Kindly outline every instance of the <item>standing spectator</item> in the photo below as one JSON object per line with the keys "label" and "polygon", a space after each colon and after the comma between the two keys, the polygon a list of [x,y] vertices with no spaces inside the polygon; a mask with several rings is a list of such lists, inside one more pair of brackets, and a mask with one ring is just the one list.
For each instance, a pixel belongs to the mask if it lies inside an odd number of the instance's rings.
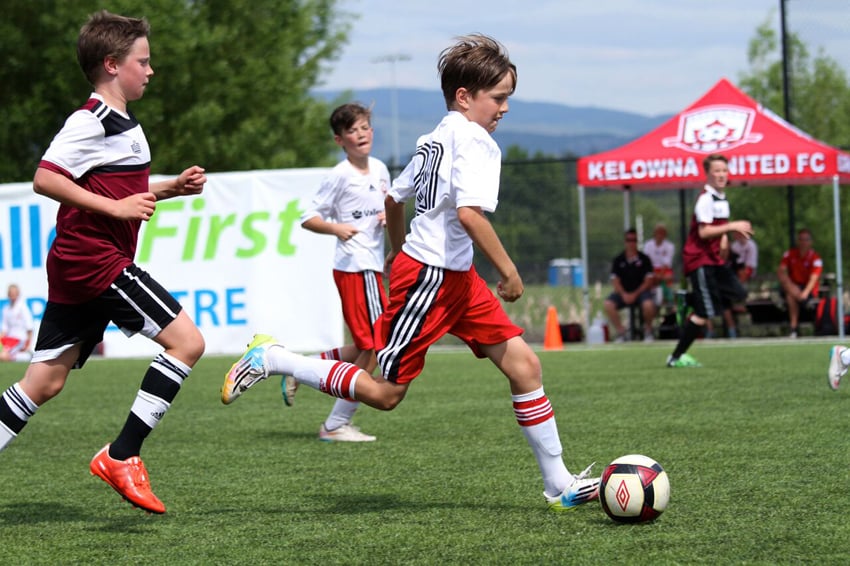
{"label": "standing spectator", "polygon": [[687,351],[712,318],[721,314],[724,304],[732,304],[745,299],[746,291],[727,263],[730,232],[739,232],[746,237],[751,237],[753,232],[750,222],[745,220],[730,221],[730,208],[724,192],[729,180],[728,159],[722,154],[710,154],[703,161],[703,167],[706,177],[706,184],[696,201],[688,235],[683,251],[683,269],[690,282],[692,292],[687,295],[692,312],[685,317],[685,305],[678,305],[683,321],[681,335],[674,350],[667,359],[666,366],[674,368],[701,366]]}
{"label": "standing spectator", "polygon": [[798,231],[796,246],[786,251],[783,255],[777,273],[787,305],[789,316],[791,338],[797,338],[798,334],[799,317],[801,305],[805,308],[810,307],[812,299],[818,298],[820,279],[823,269],[823,262],[818,253],[814,251],[812,234],[809,229],[803,228]]}
{"label": "standing spectator", "polygon": [[[747,284],[755,274],[758,260],[758,250],[755,242],[752,238],[748,238],[735,231],[729,250],[728,264],[743,285]],[[744,312],[745,308],[742,302],[724,304],[723,318],[728,338],[738,338],[736,312]]]}
{"label": "standing spectator", "polygon": [[644,341],[651,341],[653,337],[653,330],[652,326],[657,310],[652,291],[654,284],[654,274],[652,261],[647,255],[638,250],[638,241],[636,229],[630,229],[625,232],[625,250],[613,260],[610,279],[614,289],[604,303],[604,309],[609,320],[616,330],[617,334],[616,341],[621,342],[627,340],[627,333],[618,311],[628,306],[638,305],[643,316],[644,326]]}
{"label": "standing spectator", "polygon": [[671,301],[674,281],[673,262],[675,251],[675,246],[667,237],[668,233],[666,227],[663,223],[657,223],[653,231],[653,238],[645,242],[643,251],[651,260],[654,272],[654,282],[656,286],[656,303],[660,305]]}
{"label": "standing spectator", "polygon": [[32,314],[24,299],[20,295],[19,285],[10,284],[7,293],[8,301],[2,309],[2,321],[0,321],[0,343],[2,347],[0,351],[0,361],[30,361],[32,354],[30,350],[34,325]]}
{"label": "standing spectator", "polygon": [[736,232],[733,240],[730,245],[730,258],[736,273],[740,281],[744,284],[748,283],[756,274],[758,262],[758,248],[756,242],[751,238],[747,238],[743,235]]}

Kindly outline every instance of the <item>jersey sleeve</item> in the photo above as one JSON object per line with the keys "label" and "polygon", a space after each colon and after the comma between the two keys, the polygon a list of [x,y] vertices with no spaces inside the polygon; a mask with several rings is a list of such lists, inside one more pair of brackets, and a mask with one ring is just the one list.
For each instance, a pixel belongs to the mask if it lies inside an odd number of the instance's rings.
{"label": "jersey sleeve", "polygon": [[711,224],[714,220],[714,214],[713,199],[710,193],[704,192],[699,197],[696,202],[694,212],[697,222],[703,224]]}
{"label": "jersey sleeve", "polygon": [[319,217],[325,220],[331,218],[338,220],[334,217],[336,212],[335,203],[344,180],[340,175],[334,174],[328,174],[322,181],[318,190],[311,201],[306,211],[301,215],[301,224],[314,217]]}
{"label": "jersey sleeve", "polygon": [[57,172],[66,174],[77,180],[88,172],[104,163],[104,145],[105,131],[100,121],[89,111],[79,110],[69,116],[62,128],[56,135],[43,156],[40,166],[49,168]]}

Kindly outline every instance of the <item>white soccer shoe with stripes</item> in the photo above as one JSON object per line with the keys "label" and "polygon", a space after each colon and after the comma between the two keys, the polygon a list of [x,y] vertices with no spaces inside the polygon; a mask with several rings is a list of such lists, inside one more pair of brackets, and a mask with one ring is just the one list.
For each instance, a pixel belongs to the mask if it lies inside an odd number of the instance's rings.
{"label": "white soccer shoe with stripes", "polygon": [[269,347],[277,344],[276,340],[271,336],[263,334],[256,334],[241,358],[234,363],[226,375],[221,391],[221,399],[224,404],[229,404],[236,400],[245,391],[260,381],[267,378],[269,374],[265,364],[265,354]]}
{"label": "white soccer shoe with stripes", "polygon": [[553,497],[544,494],[551,511],[560,512],[571,510],[580,505],[598,499],[599,495],[599,489],[601,478],[597,477],[593,478],[586,478],[595,463],[594,462],[581,473],[575,476],[573,483],[557,496]]}

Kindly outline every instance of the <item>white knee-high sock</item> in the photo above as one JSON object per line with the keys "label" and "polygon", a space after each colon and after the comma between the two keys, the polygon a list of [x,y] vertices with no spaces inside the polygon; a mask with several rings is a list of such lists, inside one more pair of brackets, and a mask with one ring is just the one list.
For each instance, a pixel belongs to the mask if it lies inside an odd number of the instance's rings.
{"label": "white knee-high sock", "polygon": [[344,362],[314,358],[301,355],[291,352],[281,346],[273,345],[267,349],[265,361],[270,374],[281,374],[292,375],[298,382],[309,386],[335,397],[346,399],[354,399],[355,386],[358,375],[361,371],[356,365]]}
{"label": "white knee-high sock", "polygon": [[543,478],[544,492],[550,496],[555,496],[563,492],[573,481],[573,477],[569,472],[562,460],[562,448],[555,419],[553,410],[549,401],[542,388],[529,393],[520,395],[512,395],[513,406],[516,418],[534,454]]}
{"label": "white knee-high sock", "polygon": [[845,365],[850,365],[850,348],[847,348],[842,351],[840,355],[842,363]]}
{"label": "white knee-high sock", "polygon": [[345,399],[337,399],[331,412],[325,421],[325,428],[329,431],[335,430],[341,426],[351,423],[354,415],[360,403],[356,401],[352,401]]}

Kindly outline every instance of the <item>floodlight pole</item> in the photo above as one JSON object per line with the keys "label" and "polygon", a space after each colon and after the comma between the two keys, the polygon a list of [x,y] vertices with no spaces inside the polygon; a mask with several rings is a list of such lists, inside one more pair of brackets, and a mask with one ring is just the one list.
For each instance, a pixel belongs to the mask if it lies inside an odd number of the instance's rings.
{"label": "floodlight pole", "polygon": [[[787,34],[786,7],[786,0],[780,0],[780,17],[782,60],[782,73],[784,117],[788,123],[793,124],[791,109],[789,81],[789,48]],[[793,185],[788,185],[786,190],[788,211],[789,247],[794,247],[796,238],[795,235],[795,195]]]}
{"label": "floodlight pole", "polygon": [[378,57],[372,60],[373,63],[390,63],[390,68],[391,90],[390,88],[391,106],[392,134],[392,144],[393,152],[390,167],[394,169],[400,162],[399,122],[398,111],[398,97],[396,79],[396,63],[402,61],[407,61],[411,59],[409,55],[401,53],[395,53]]}

